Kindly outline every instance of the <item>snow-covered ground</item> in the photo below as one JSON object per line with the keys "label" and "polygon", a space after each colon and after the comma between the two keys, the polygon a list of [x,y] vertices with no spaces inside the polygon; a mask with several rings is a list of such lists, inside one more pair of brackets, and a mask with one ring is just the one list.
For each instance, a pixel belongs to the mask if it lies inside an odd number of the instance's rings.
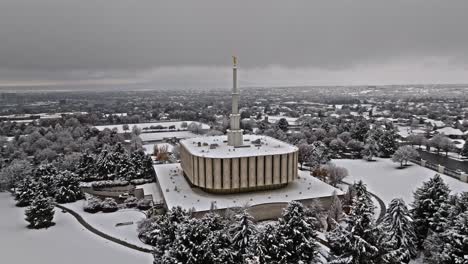
{"label": "snow-covered ground", "polygon": [[156,185],[156,183],[152,182],[153,183],[149,183],[141,185],[136,186],[136,188],[141,188],[144,190],[144,194],[146,195],[151,194],[153,197],[153,201],[156,203],[158,203],[164,200],[163,196],[161,192]]}
{"label": "snow-covered ground", "polygon": [[[83,211],[84,200],[62,205],[80,214],[86,222],[95,228],[111,236],[138,246],[148,248],[150,247],[140,241],[138,237],[137,226],[138,222],[145,218],[145,214],[135,209],[122,209],[112,213],[103,213],[101,212],[93,214]],[[120,226],[116,226],[117,223],[133,222],[133,224]]]}
{"label": "snow-covered ground", "polygon": [[289,202],[293,200],[303,200],[330,196],[335,190],[339,195],[343,192],[313,177],[306,171],[299,171],[299,178],[293,182],[289,183],[286,187],[274,190],[270,190],[247,193],[239,193],[219,195],[207,193],[198,188],[191,188],[182,173],[182,169],[179,163],[171,163],[173,164],[153,165],[168,208],[179,206],[187,210],[193,209],[197,212],[210,210],[212,202],[219,209],[229,208],[247,205],[253,206],[261,204],[272,203]]}
{"label": "snow-covered ground", "polygon": [[[168,127],[173,125],[175,126],[175,130],[186,130],[186,128],[182,128],[181,126],[183,122],[186,122],[188,125],[194,121],[175,121],[171,122],[158,122],[144,123],[132,124],[128,124],[130,131],[127,132],[131,132],[132,126],[136,126],[142,129],[151,127],[152,126],[156,126],[160,125],[168,128]],[[121,125],[108,125],[96,126],[97,129],[102,131],[106,128],[112,129],[117,127],[118,133],[122,133],[126,132],[123,129],[123,124],[119,124]],[[210,129],[209,125],[205,124],[202,124],[202,129]],[[199,124],[201,124],[198,122],[194,122]]]}
{"label": "snow-covered ground", "polygon": [[[398,169],[398,164],[394,163],[389,159],[377,159],[373,162],[369,162],[364,160],[354,160],[343,159],[332,161],[337,165],[347,168],[349,175],[345,180],[350,183],[361,180],[367,185],[369,190],[377,195],[387,204],[394,198],[403,198],[408,203],[413,202],[413,193],[418,187],[422,186],[423,182],[434,176],[436,172],[418,165],[414,164],[404,169]],[[440,175],[454,193],[468,191],[468,184],[445,175]]]}
{"label": "snow-covered ground", "polygon": [[82,227],[74,217],[67,213],[63,213],[60,209],[56,209],[54,221],[56,225],[45,230],[31,230],[26,228],[27,224],[24,220],[24,208],[19,208],[14,206],[14,202],[10,194],[6,193],[0,193],[0,243],[2,263],[13,264],[35,263],[54,264],[110,263],[115,264],[142,263],[152,263],[152,255],[127,248],[104,239],[94,234]]}

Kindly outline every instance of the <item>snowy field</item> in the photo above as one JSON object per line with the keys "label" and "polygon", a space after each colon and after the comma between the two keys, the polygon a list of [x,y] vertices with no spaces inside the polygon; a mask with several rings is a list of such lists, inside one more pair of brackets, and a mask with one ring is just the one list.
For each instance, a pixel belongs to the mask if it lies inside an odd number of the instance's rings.
{"label": "snowy field", "polygon": [[52,264],[63,264],[102,263],[123,264],[134,263],[143,264],[145,263],[150,264],[153,260],[152,255],[127,248],[101,238],[82,227],[74,217],[56,208],[54,221],[56,225],[46,230],[31,230],[26,228],[27,222],[24,221],[24,208],[19,208],[14,206],[14,202],[10,194],[6,193],[0,193],[0,209],[1,213],[0,224],[0,243],[2,263],[9,264],[22,264],[29,263]]}
{"label": "snowy field", "polygon": [[[84,200],[81,200],[74,203],[66,204],[62,205],[74,211],[82,216],[85,221],[92,226],[100,231],[119,239],[141,247],[149,248],[149,246],[141,242],[138,237],[137,226],[138,222],[146,217],[144,213],[135,209],[125,209],[110,213],[104,213],[100,212],[94,214],[83,211]],[[117,223],[124,223],[126,222],[134,222],[130,225],[116,226]]]}
{"label": "snowy field", "polygon": [[[156,126],[160,125],[168,128],[168,127],[173,125],[175,126],[175,130],[186,130],[186,128],[182,128],[181,125],[184,122],[186,122],[188,125],[194,121],[172,121],[174,122],[158,122],[144,123],[132,124],[128,124],[130,130],[126,132],[131,132],[132,127],[136,125],[138,127],[142,129],[147,128],[149,129],[150,126]],[[117,127],[118,133],[124,133],[123,127],[124,123],[119,125],[108,125],[96,126],[97,129],[101,131],[105,129],[106,128],[112,129]],[[205,124],[202,124],[202,129],[210,129],[209,125]],[[194,122],[195,123],[201,124],[198,122]]]}
{"label": "snowy field", "polygon": [[[408,203],[413,202],[413,193],[417,188],[421,186],[423,182],[434,176],[436,172],[412,163],[411,166],[404,169],[398,169],[398,164],[394,163],[389,159],[378,159],[374,162],[370,162],[363,160],[351,160],[343,159],[341,160],[332,160],[336,165],[344,167],[348,169],[350,175],[344,180],[350,183],[361,180],[367,185],[369,190],[377,195],[387,204],[394,198],[403,198]],[[453,193],[468,191],[468,184],[448,176],[442,175],[443,180],[448,184]]]}

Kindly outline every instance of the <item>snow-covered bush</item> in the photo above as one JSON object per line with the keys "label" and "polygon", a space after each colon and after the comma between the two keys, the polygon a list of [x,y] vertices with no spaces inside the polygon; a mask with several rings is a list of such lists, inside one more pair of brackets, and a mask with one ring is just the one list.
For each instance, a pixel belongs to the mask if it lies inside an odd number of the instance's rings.
{"label": "snow-covered bush", "polygon": [[85,212],[92,213],[96,213],[100,211],[101,209],[101,201],[99,198],[93,197],[91,197],[87,199],[87,203],[83,208]]}
{"label": "snow-covered bush", "polygon": [[105,198],[103,202],[101,204],[101,209],[102,211],[107,213],[110,212],[114,212],[118,210],[118,205],[115,199],[111,198],[107,197],[109,198]]}
{"label": "snow-covered bush", "polygon": [[134,208],[136,207],[138,203],[138,199],[137,198],[133,196],[129,196],[129,197],[125,199],[124,203],[127,208]]}
{"label": "snow-covered bush", "polygon": [[34,198],[30,206],[25,211],[26,218],[24,219],[30,223],[28,227],[37,229],[42,228],[46,228],[55,224],[53,223],[54,211],[54,206],[50,198],[44,197],[40,194]]}
{"label": "snow-covered bush", "polygon": [[66,203],[73,202],[77,200],[82,199],[83,195],[79,186],[79,182],[75,174],[68,171],[63,171],[58,174],[55,183],[55,188],[57,188],[55,194],[55,198],[58,203]]}
{"label": "snow-covered bush", "polygon": [[125,180],[107,180],[105,181],[97,181],[92,183],[91,186],[94,188],[102,188],[111,187],[126,186],[130,183],[129,182]]}
{"label": "snow-covered bush", "polygon": [[152,200],[148,199],[141,199],[143,200],[139,200],[137,204],[137,208],[141,210],[147,210],[151,208],[152,204]]}

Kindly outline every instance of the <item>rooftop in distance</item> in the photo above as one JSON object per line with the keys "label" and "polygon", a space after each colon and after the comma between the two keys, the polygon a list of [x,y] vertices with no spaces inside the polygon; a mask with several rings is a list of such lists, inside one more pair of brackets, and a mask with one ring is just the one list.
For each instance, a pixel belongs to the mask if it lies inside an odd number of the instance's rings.
{"label": "rooftop in distance", "polygon": [[285,154],[297,151],[297,147],[270,137],[261,135],[244,135],[244,144],[240,147],[235,147],[227,145],[227,136],[217,136],[199,137],[182,140],[180,142],[192,155],[210,158],[232,158],[256,156]]}

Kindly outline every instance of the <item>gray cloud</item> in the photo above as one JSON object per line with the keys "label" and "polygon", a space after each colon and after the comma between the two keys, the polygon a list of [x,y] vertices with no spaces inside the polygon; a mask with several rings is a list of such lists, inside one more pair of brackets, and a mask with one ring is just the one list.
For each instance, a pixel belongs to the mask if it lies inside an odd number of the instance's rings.
{"label": "gray cloud", "polygon": [[125,0],[97,0],[93,1],[71,0],[0,0],[0,80],[30,79],[34,80],[53,79],[106,78],[110,77],[126,79],[140,78],[161,68],[229,66],[230,54],[238,54],[242,67],[252,70],[260,68],[270,69],[276,65],[281,69],[286,68],[294,76],[294,70],[316,72],[333,72],[356,71],[356,67],[367,69],[366,65],[387,65],[399,60],[401,64],[436,57],[463,68],[468,57],[468,15],[468,1],[405,0],[379,1],[372,0],[354,1],[277,1],[273,0],[239,1],[199,0],[195,1]]}

